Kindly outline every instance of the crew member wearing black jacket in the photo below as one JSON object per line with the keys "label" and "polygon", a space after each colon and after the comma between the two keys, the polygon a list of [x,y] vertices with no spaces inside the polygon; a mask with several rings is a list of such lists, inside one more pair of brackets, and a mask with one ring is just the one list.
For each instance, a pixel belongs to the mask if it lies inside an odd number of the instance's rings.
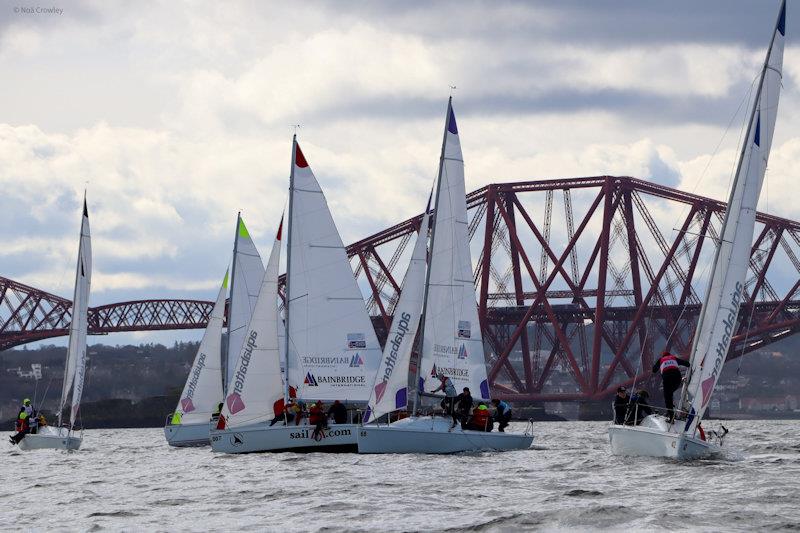
{"label": "crew member wearing black jacket", "polygon": [[453,427],[455,427],[457,416],[460,420],[462,427],[465,427],[468,422],[468,419],[472,410],[473,405],[473,401],[469,387],[464,387],[462,392],[455,399],[455,411],[453,414]]}
{"label": "crew member wearing black jacket", "polygon": [[620,425],[625,423],[626,416],[628,405],[630,402],[630,397],[625,387],[618,387],[616,395],[614,399],[614,423]]}
{"label": "crew member wearing black jacket", "polygon": [[652,371],[654,373],[661,372],[662,380],[664,399],[668,417],[672,419],[674,415],[674,403],[673,394],[681,386],[682,374],[681,376],[680,366],[690,367],[690,363],[683,359],[677,357],[665,350],[653,366]]}

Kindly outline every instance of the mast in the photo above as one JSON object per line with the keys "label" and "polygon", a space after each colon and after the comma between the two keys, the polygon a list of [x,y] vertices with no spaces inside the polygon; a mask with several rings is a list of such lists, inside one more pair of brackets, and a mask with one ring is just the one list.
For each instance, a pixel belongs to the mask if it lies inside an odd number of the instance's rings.
{"label": "mast", "polygon": [[226,348],[223,356],[222,350],[220,354],[222,365],[221,379],[222,377],[223,398],[227,395],[227,391],[228,383],[227,384],[228,361],[230,354],[231,328],[231,312],[232,314],[236,266],[238,246],[239,229],[241,222],[241,210],[237,214],[237,219],[235,233],[233,254],[231,276],[228,305],[226,312],[227,329]]}
{"label": "mast", "polygon": [[292,251],[291,246],[293,223],[292,217],[293,209],[294,181],[295,156],[297,147],[296,134],[293,135],[290,175],[289,202],[288,210],[287,231],[287,259],[285,283],[285,312],[284,321],[285,329],[284,378],[284,406],[289,402],[289,349],[290,345],[289,332],[290,334],[289,324],[291,263]]}
{"label": "mast", "polygon": [[[752,158],[752,149],[750,137],[756,116],[761,108],[762,92],[775,41],[776,33],[780,32],[785,37],[785,0],[782,0],[778,16],[760,74],[759,82],[749,119],[746,133],[744,137],[733,182],[729,193],[728,202],[719,235],[719,242],[716,248],[711,272],[712,276],[707,284],[709,288],[705,294],[701,312],[692,345],[690,359],[690,372],[683,385],[678,409],[683,408],[687,402],[690,384],[695,370],[694,362],[698,355],[698,346],[701,339],[699,333],[701,332],[709,311],[708,306],[711,297],[714,281],[723,247],[723,243],[730,220],[731,209],[742,178],[742,168],[749,149]],[[693,425],[696,427],[704,413],[696,414],[697,422]],[[739,213],[736,213],[736,218],[733,222],[737,224]],[[750,174],[744,175],[744,179]],[[689,429],[689,423],[685,429]]]}
{"label": "mast", "polygon": [[[417,341],[417,361],[413,387],[415,391],[413,405],[412,416],[416,416],[417,412],[420,392],[419,386],[425,330],[426,315],[428,300],[431,270],[429,263],[428,265],[424,291],[422,311],[420,317],[420,328]],[[449,97],[440,157],[440,161],[437,178],[436,193],[436,198],[430,226],[431,237],[430,238],[430,246],[428,254],[431,262],[433,258],[434,243],[436,224],[436,219],[440,199],[441,179],[445,154],[445,149],[450,118],[452,114],[452,96]]]}

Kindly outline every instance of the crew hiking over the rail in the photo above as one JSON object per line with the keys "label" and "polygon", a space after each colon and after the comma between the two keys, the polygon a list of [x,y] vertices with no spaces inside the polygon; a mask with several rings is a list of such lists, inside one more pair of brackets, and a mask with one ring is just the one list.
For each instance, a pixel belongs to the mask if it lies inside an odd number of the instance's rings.
{"label": "crew hiking over the rail", "polygon": [[654,364],[652,370],[653,373],[661,372],[662,382],[665,405],[667,412],[667,416],[671,421],[674,417],[674,392],[680,388],[682,380],[682,375],[680,370],[680,366],[691,367],[689,361],[679,358],[667,351],[664,351],[659,359]]}

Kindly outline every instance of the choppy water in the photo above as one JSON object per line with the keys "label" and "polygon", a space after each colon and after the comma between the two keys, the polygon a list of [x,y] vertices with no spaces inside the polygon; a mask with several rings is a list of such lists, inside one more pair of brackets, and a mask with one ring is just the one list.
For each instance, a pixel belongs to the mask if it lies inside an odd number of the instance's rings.
{"label": "choppy water", "polygon": [[91,430],[84,433],[84,447],[76,453],[48,451],[20,452],[6,443],[0,473],[0,521],[1,529],[132,530],[363,530],[407,530],[632,529],[763,530],[800,529],[800,422],[792,421],[727,422],[730,431],[725,458],[687,463],[640,458],[622,458],[609,455],[606,423],[569,422],[535,424],[535,449],[501,454],[484,453],[454,456],[361,456],[354,454],[262,454],[231,456],[212,454],[208,448],[174,449],[167,447],[160,429]]}

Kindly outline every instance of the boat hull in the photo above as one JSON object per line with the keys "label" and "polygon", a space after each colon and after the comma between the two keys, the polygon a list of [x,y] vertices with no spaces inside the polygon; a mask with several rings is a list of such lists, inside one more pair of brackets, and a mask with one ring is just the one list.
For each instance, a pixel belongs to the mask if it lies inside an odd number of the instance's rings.
{"label": "boat hull", "polygon": [[722,451],[720,447],[697,438],[683,434],[678,430],[673,429],[663,417],[657,416],[649,416],[644,419],[642,425],[634,426],[615,425],[609,428],[609,436],[612,453],[616,455],[633,456],[660,457],[681,460],[691,460],[709,457]]}
{"label": "boat hull", "polygon": [[266,424],[262,423],[251,426],[246,426],[222,430],[211,430],[211,446],[213,451],[224,453],[287,452],[357,452],[357,435],[359,426],[355,424],[332,424],[315,439],[313,435],[314,428],[308,425],[289,426],[277,425],[270,427]]}
{"label": "boat hull", "polygon": [[524,450],[530,448],[534,438],[531,434],[519,433],[485,432],[466,430],[457,427],[450,430],[451,420],[443,418],[420,417],[415,419],[405,419],[387,426],[365,425],[360,428],[358,434],[358,452],[366,454],[385,453],[404,453],[449,454],[463,452]]}
{"label": "boat hull", "polygon": [[203,422],[201,423],[196,423],[173,425],[165,425],[164,430],[165,438],[170,446],[179,447],[193,447],[206,446],[210,445],[210,426],[209,422]]}
{"label": "boat hull", "polygon": [[20,450],[27,451],[41,449],[78,450],[82,443],[82,437],[77,436],[66,428],[60,427],[44,426],[35,434],[28,434],[19,442],[18,446]]}

